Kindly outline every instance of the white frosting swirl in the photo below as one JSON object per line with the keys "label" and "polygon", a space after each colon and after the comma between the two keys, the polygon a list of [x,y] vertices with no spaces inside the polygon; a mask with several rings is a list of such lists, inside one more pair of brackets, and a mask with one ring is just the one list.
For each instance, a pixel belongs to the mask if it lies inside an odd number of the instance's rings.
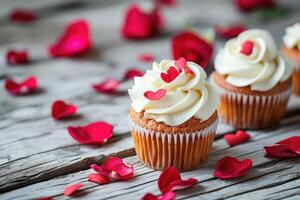
{"label": "white frosting swirl", "polygon": [[[280,55],[278,53],[275,42],[270,34],[263,30],[247,30],[242,33],[236,38],[230,40],[225,44],[225,48],[220,50],[215,60],[215,67],[217,72],[226,76],[227,74],[226,81],[232,85],[238,87],[250,86],[251,90],[260,91],[266,91],[271,89],[278,83],[287,80],[291,76],[292,68],[290,64]],[[241,53],[242,46],[245,41],[249,41],[253,42],[253,48],[249,56]]]}
{"label": "white frosting swirl", "polygon": [[[135,82],[133,88],[128,90],[132,101],[131,107],[137,112],[144,111],[144,117],[151,118],[159,122],[163,122],[168,125],[175,126],[182,124],[192,118],[193,116],[201,120],[206,120],[215,112],[219,101],[218,91],[212,86],[205,82],[206,77],[206,73],[200,66],[193,62],[186,62],[189,69],[193,71],[194,75],[189,75],[183,71],[171,82],[167,83],[161,79],[160,73],[168,71],[166,70],[171,66],[175,66],[175,61],[164,60],[159,64],[154,61],[152,70],[148,70],[143,77],[135,77],[134,82]],[[149,100],[143,96],[146,91],[156,91],[159,89],[166,89],[167,91],[166,95],[161,99],[154,101]]]}
{"label": "white frosting swirl", "polygon": [[296,47],[300,52],[300,23],[297,23],[292,26],[288,27],[287,27],[285,31],[287,33],[283,36],[283,40],[286,47],[290,48],[294,48]]}

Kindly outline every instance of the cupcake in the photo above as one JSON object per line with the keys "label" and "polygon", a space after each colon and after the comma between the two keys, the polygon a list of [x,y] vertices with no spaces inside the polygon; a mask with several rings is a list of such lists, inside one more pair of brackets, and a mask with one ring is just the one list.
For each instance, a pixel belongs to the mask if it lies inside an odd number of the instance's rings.
{"label": "cupcake", "polygon": [[294,94],[300,96],[300,23],[297,23],[292,26],[287,28],[286,29],[286,33],[283,38],[284,46],[282,49],[284,53],[292,63],[294,68],[293,71],[293,90]]}
{"label": "cupcake", "polygon": [[212,75],[212,83],[220,90],[221,96],[221,101],[218,110],[219,116],[227,123],[235,127],[245,129],[257,129],[270,127],[279,123],[286,109],[287,103],[291,93],[291,89],[292,79],[291,80],[292,69],[291,65],[279,54],[272,36],[267,32],[263,30],[248,30],[243,32],[236,38],[227,41],[224,48],[219,51],[215,59],[215,67],[216,71]]}
{"label": "cupcake", "polygon": [[129,89],[129,94],[132,101],[129,117],[130,128],[137,154],[141,162],[147,166],[157,170],[162,170],[168,167],[172,166],[182,171],[193,169],[198,167],[208,156],[211,151],[218,122],[217,107],[219,103],[219,96],[217,90],[212,86],[205,82],[206,78],[206,73],[200,66],[193,62],[187,62],[183,57],[176,61],[164,60],[160,63],[153,62],[153,69],[146,72],[143,77],[135,77],[132,89]]}

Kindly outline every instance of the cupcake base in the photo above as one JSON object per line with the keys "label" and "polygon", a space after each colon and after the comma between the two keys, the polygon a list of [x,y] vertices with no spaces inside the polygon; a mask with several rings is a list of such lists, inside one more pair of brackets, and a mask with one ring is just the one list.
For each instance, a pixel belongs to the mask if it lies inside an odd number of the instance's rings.
{"label": "cupcake base", "polygon": [[176,167],[179,171],[184,171],[198,168],[201,163],[206,159],[211,151],[218,122],[216,112],[207,121],[212,122],[202,130],[190,132],[162,132],[148,128],[141,127],[131,116],[129,122],[132,136],[134,141],[136,152],[141,162],[145,165],[156,170],[162,170],[171,166]]}

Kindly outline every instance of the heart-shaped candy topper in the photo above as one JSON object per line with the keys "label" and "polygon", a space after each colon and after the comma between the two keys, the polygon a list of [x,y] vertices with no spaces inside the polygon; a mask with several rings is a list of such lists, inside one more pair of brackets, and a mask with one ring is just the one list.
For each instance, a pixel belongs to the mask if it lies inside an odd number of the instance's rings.
{"label": "heart-shaped candy topper", "polygon": [[166,89],[160,89],[156,91],[146,91],[144,94],[145,98],[147,98],[149,100],[154,101],[159,100],[165,96],[167,91]]}
{"label": "heart-shaped candy topper", "polygon": [[166,83],[170,83],[171,82],[175,79],[177,78],[177,76],[181,73],[174,67],[172,66],[168,68],[167,73],[161,73],[161,76],[162,80],[166,82]]}
{"label": "heart-shaped candy topper", "polygon": [[240,53],[241,53],[247,56],[251,55],[253,51],[254,46],[254,42],[250,41],[251,40],[246,40],[244,43],[243,41],[242,48],[240,51]]}

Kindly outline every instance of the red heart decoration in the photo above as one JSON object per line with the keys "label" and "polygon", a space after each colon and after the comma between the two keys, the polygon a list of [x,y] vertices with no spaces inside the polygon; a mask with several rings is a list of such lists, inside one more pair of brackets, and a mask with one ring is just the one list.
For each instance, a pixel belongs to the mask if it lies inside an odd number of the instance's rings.
{"label": "red heart decoration", "polygon": [[184,69],[185,69],[185,68],[187,64],[187,60],[185,58],[181,57],[179,59],[175,61],[175,64],[177,68],[181,71]]}
{"label": "red heart decoration", "polygon": [[84,186],[83,184],[79,183],[75,184],[73,184],[66,187],[65,187],[64,191],[64,195],[67,196],[71,196],[77,192],[80,188]]}
{"label": "red heart decoration", "polygon": [[9,79],[5,81],[5,88],[10,94],[15,95],[21,95],[33,93],[37,88],[38,86],[36,77],[32,76],[33,77],[29,77],[24,80],[20,82],[19,83],[13,80]]}
{"label": "red heart decoration", "polygon": [[73,127],[71,126],[67,129],[71,137],[77,141],[82,144],[87,144],[100,145],[104,143],[113,136],[112,135],[113,126],[105,122],[101,122],[97,122],[89,124],[85,126],[79,127]]}
{"label": "red heart decoration", "polygon": [[137,76],[138,77],[144,76],[142,75],[144,74],[141,70],[132,68],[128,70],[127,70],[123,78],[123,80],[130,80]]}
{"label": "red heart decoration", "polygon": [[168,192],[164,194],[163,195],[158,197],[150,193],[147,193],[147,194],[143,196],[141,200],[175,200],[176,194],[173,192]]}
{"label": "red heart decoration", "polygon": [[145,98],[147,98],[147,99],[152,101],[159,100],[165,96],[167,91],[166,89],[160,89],[156,91],[146,91],[144,94]]}
{"label": "red heart decoration", "polygon": [[237,130],[235,134],[226,134],[225,133],[224,138],[226,141],[230,146],[234,146],[242,143],[245,142],[251,138],[251,137],[247,132],[242,130]]}
{"label": "red heart decoration", "polygon": [[172,66],[168,68],[167,73],[162,73],[160,74],[163,81],[167,82],[165,83],[169,83],[172,82],[175,78],[176,80],[177,76],[181,73],[174,67]]}
{"label": "red heart decoration", "polygon": [[171,191],[180,190],[188,188],[197,183],[198,180],[194,178],[189,178],[185,180],[182,180],[181,176],[178,170],[174,167],[169,167],[163,171],[159,177],[158,182],[158,186],[160,190],[163,194],[168,192]]}
{"label": "red heart decoration", "polygon": [[120,81],[112,79],[113,78],[109,78],[97,84],[92,85],[92,86],[96,92],[101,93],[111,94],[115,92],[119,87],[120,83]]}
{"label": "red heart decoration", "polygon": [[269,157],[280,158],[288,158],[299,157],[300,155],[300,136],[294,136],[289,138],[288,138],[278,142],[274,145],[270,146],[264,146],[265,156]]}
{"label": "red heart decoration", "polygon": [[88,176],[88,180],[89,182],[93,182],[97,183],[101,185],[106,184],[110,182],[110,180],[104,176],[98,173],[93,173]]}
{"label": "red heart decoration", "polygon": [[254,45],[254,43],[252,41],[248,40],[247,39],[244,43],[243,41],[242,48],[240,51],[240,53],[241,53],[247,56],[251,55],[253,51]]}
{"label": "red heart decoration", "polygon": [[65,118],[75,114],[77,109],[77,107],[75,105],[71,104],[66,104],[64,101],[58,100],[52,104],[52,110],[51,114],[53,118],[57,120]]}
{"label": "red heart decoration", "polygon": [[233,157],[225,156],[227,157],[224,157],[218,161],[214,171],[214,176],[221,179],[231,179],[240,177],[246,174],[246,173],[252,166],[252,160],[250,159],[246,159],[242,161],[240,161],[237,159]]}
{"label": "red heart decoration", "polygon": [[11,65],[17,65],[28,64],[29,62],[28,54],[27,50],[19,51],[13,50],[9,50],[6,54],[6,62]]}

